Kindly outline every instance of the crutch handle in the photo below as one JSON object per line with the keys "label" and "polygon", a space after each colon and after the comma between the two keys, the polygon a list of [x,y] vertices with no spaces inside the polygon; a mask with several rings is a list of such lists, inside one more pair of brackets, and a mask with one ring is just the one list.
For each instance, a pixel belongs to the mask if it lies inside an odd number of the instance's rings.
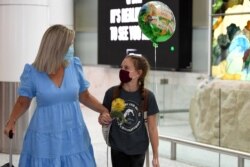
{"label": "crutch handle", "polygon": [[12,144],[13,141],[12,140],[14,135],[13,130],[10,130],[9,133],[9,135],[8,135],[10,139],[10,145],[9,158],[9,167],[13,167],[12,162],[12,146],[13,142]]}
{"label": "crutch handle", "polygon": [[9,135],[8,135],[10,139],[12,139],[14,135],[13,131],[11,129],[9,132]]}

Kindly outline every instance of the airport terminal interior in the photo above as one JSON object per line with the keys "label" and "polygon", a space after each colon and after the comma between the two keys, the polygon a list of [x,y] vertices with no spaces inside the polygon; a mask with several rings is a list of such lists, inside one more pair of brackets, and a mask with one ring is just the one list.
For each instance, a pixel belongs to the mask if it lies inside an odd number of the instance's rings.
{"label": "airport terminal interior", "polygon": [[[42,36],[47,27],[54,24],[63,24],[75,30],[76,38],[74,42],[75,56],[79,57],[82,62],[85,76],[90,83],[89,91],[102,102],[106,90],[110,87],[119,84],[119,64],[126,54],[146,55],[151,65],[151,69],[146,79],[145,87],[154,92],[160,112],[158,114],[159,145],[160,167],[250,167],[250,117],[249,110],[250,86],[248,74],[250,69],[250,0],[187,0],[183,2],[179,0],[162,0],[158,1],[138,0],[123,0],[119,3],[115,0],[58,0],[0,0],[0,116],[0,167],[9,161],[10,141],[4,134],[3,130],[14,103],[18,96],[17,91],[20,75],[25,63],[33,63]],[[98,121],[99,114],[82,105],[81,109],[93,144],[97,167],[111,167],[110,150],[105,143],[102,133],[102,128]],[[173,25],[169,35],[162,40],[161,34],[146,34],[143,28],[138,25],[137,15],[144,9],[150,11],[152,5],[163,2],[168,7],[165,12],[164,5],[156,6],[157,12],[147,13],[147,18],[154,14],[163,20],[166,12],[172,11],[172,17]],[[13,165],[17,167],[24,134],[36,104],[36,99],[33,99],[30,108],[17,122],[15,135],[12,143]],[[146,158],[145,167],[151,167],[152,151],[149,146],[149,157]],[[165,26],[166,22],[161,22],[155,25],[160,29]]]}

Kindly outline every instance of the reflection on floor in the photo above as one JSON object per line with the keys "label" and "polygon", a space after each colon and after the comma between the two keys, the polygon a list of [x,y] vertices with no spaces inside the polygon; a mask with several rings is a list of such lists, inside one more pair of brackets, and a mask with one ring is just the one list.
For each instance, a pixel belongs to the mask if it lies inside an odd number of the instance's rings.
{"label": "reflection on floor", "polygon": [[[194,166],[190,166],[179,162],[173,161],[172,161],[168,159],[162,160],[161,158],[160,162],[161,160],[161,167],[192,167]],[[107,165],[106,157],[105,156],[107,155],[102,155],[98,153],[99,154],[96,154],[97,167],[103,167],[111,167],[110,161],[108,165],[108,166]],[[1,166],[7,163],[8,161],[9,163],[9,156],[6,154],[1,154],[0,152],[0,164]],[[18,166],[19,155],[13,155],[13,165],[16,167]]]}
{"label": "reflection on floor", "polygon": [[158,123],[159,127],[159,131],[161,135],[168,135],[172,136],[177,137],[188,140],[195,141],[193,134],[192,136],[192,131],[189,124],[189,117],[188,112],[179,112],[173,113],[175,112],[171,112],[167,113],[160,113],[159,115],[159,119]]}
{"label": "reflection on floor", "polygon": [[[84,113],[83,111],[85,121],[90,133],[94,149],[96,161],[97,163],[97,167],[111,167],[110,159],[110,155],[107,162],[107,147],[105,143],[104,142],[101,130],[101,126],[97,123],[98,114],[85,108],[83,108]],[[160,132],[163,134],[167,134],[171,132],[177,132],[177,129],[179,134],[190,136],[190,129],[187,130],[187,128],[183,129],[181,128],[187,126],[187,122],[185,122],[187,115],[188,114],[182,115],[178,115],[173,114],[172,116],[167,114],[163,121],[162,119],[161,121]],[[168,156],[165,157],[164,153],[169,152],[169,148],[165,147],[164,146],[164,142],[162,146],[160,142],[160,150],[162,150],[160,154],[163,157],[160,157],[160,163],[161,167],[195,167],[187,164],[176,161],[171,161]],[[8,162],[9,157],[8,154],[0,154],[0,166],[1,166]],[[15,167],[19,166],[18,165],[19,155],[14,155],[13,158],[13,163]]]}
{"label": "reflection on floor", "polygon": [[[224,167],[238,167],[237,158],[230,156],[220,154],[209,151],[183,145],[177,145],[177,161],[170,161],[170,143],[161,141],[160,142],[159,152],[160,156],[160,163],[161,167]],[[159,131],[161,135],[176,137],[187,140],[195,141],[195,140],[192,134],[192,131],[189,125],[189,118],[188,112],[179,112],[175,113],[165,113],[164,115],[160,115],[159,124]],[[101,126],[97,123],[98,114],[89,110],[84,108],[84,112],[83,112],[86,124],[88,127],[91,137],[94,149],[97,167],[111,167],[110,158],[109,153],[107,157],[107,147],[104,142],[101,130]],[[8,154],[0,154],[0,166],[1,166],[8,162]],[[18,166],[19,155],[13,155],[13,162],[14,166]],[[250,167],[250,160],[245,160],[244,167]]]}
{"label": "reflection on floor", "polygon": [[[238,167],[237,158],[208,151],[197,148],[193,148],[188,146],[181,145],[177,145],[177,161],[172,161],[169,159],[170,155],[170,143],[161,141],[160,142],[159,152],[160,156],[160,163],[161,167],[224,167]],[[195,140],[192,134],[192,131],[189,125],[189,112],[179,112],[175,113],[171,112],[160,115],[159,124],[159,131],[161,135],[165,135],[169,136],[176,137],[187,140],[195,141]],[[83,107],[83,111],[85,121],[90,133],[94,149],[97,167],[111,167],[110,158],[109,153],[107,159],[107,147],[104,142],[101,130],[101,126],[97,123],[98,114],[87,109]],[[0,154],[0,166],[1,166],[8,162],[8,154]],[[14,166],[18,166],[19,155],[14,155],[13,158]],[[250,160],[245,160],[244,167],[250,167]]]}
{"label": "reflection on floor", "polygon": [[[177,161],[201,167],[238,167],[237,157],[227,156],[229,155],[222,154],[193,147],[177,144]],[[189,112],[172,112],[166,113],[168,112],[159,114],[159,122],[158,120],[160,134],[163,135],[175,137],[180,138],[186,140],[195,141],[191,128],[189,124]],[[160,141],[160,153],[161,157],[170,158],[170,153],[171,148],[169,142]],[[250,167],[250,158],[249,160],[245,160],[244,167]]]}

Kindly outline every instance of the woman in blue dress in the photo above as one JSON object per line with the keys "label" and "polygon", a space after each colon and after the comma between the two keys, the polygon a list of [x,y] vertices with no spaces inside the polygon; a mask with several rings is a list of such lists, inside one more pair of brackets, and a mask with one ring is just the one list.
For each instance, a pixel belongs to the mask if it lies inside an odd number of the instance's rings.
{"label": "woman in blue dress", "polygon": [[14,106],[4,131],[7,136],[11,130],[15,133],[15,124],[19,117],[29,108],[32,98],[36,97],[37,105],[29,125],[26,131],[19,163],[19,167],[95,167],[96,165],[91,142],[90,137],[81,112],[80,103],[84,104],[91,109],[100,113],[103,115],[101,122],[104,123],[110,121],[108,111],[96,98],[92,96],[88,90],[89,82],[85,79],[81,63],[79,58],[73,56],[73,44],[75,32],[62,25],[53,25],[47,29],[42,39],[36,59],[32,64],[26,64],[20,79],[20,85],[18,90],[19,96]]}

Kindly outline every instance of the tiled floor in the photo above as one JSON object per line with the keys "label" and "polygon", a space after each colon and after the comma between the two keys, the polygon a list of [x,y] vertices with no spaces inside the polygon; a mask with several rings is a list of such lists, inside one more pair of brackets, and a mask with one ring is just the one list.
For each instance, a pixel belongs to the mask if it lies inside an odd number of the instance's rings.
{"label": "tiled floor", "polygon": [[[170,155],[170,144],[166,142],[161,141],[159,150],[160,158],[160,166],[163,167],[211,167],[238,167],[237,158],[232,156],[222,155],[209,151],[186,146],[184,145],[177,145],[177,161],[173,161],[169,159]],[[110,158],[109,154],[107,154],[107,147],[104,142],[101,130],[101,127],[97,121],[98,114],[91,111],[87,109],[84,109],[84,115],[85,121],[90,133],[94,149],[97,167],[111,167]],[[188,113],[168,113],[160,120],[160,124],[159,129],[161,135],[173,136],[188,140],[195,141],[188,123]],[[0,154],[0,167],[9,161],[8,154]],[[19,155],[13,155],[13,163],[15,167],[19,166],[18,165]],[[245,160],[244,167],[250,167],[250,160]],[[193,165],[187,165],[191,163]]]}
{"label": "tiled floor", "polygon": [[[161,167],[193,167],[176,161],[172,161],[168,159],[160,159],[161,163]],[[110,161],[109,164],[107,164],[106,157],[106,153],[102,155],[100,155],[98,154],[100,153],[96,154],[97,167],[107,167],[107,166],[111,167]],[[8,161],[9,163],[9,156],[6,154],[0,154],[0,165],[3,165],[7,163]],[[19,155],[13,155],[13,165],[16,167],[18,166]]]}
{"label": "tiled floor", "polygon": [[[108,156],[108,162],[107,159],[107,147],[105,143],[104,142],[102,135],[101,128],[97,121],[98,114],[91,111],[87,109],[84,109],[84,116],[87,127],[88,125],[89,133],[90,133],[94,149],[96,161],[98,167],[111,167],[109,153]],[[170,159],[166,158],[160,157],[160,163],[161,167],[194,167],[183,163],[175,161],[171,161]],[[1,166],[8,162],[9,158],[8,154],[0,154],[0,166]],[[13,155],[13,163],[15,167],[19,166],[18,165],[19,155]],[[163,150],[164,152],[164,147]]]}
{"label": "tiled floor", "polygon": [[[101,127],[98,123],[97,120],[98,114],[94,112],[84,108],[84,115],[85,121],[89,129],[89,133],[90,133],[94,149],[96,161],[98,167],[111,167],[109,154],[107,154],[107,148],[106,144],[105,144],[102,136]],[[160,157],[160,163],[161,167],[193,167],[176,161],[172,161],[169,159],[164,157]],[[0,154],[0,166],[1,166],[8,162],[9,158],[8,154],[2,154],[4,153]],[[13,155],[13,165],[16,167],[18,166],[19,155]],[[172,118],[173,123],[172,125],[176,124]],[[168,151],[170,150],[165,150]]]}

